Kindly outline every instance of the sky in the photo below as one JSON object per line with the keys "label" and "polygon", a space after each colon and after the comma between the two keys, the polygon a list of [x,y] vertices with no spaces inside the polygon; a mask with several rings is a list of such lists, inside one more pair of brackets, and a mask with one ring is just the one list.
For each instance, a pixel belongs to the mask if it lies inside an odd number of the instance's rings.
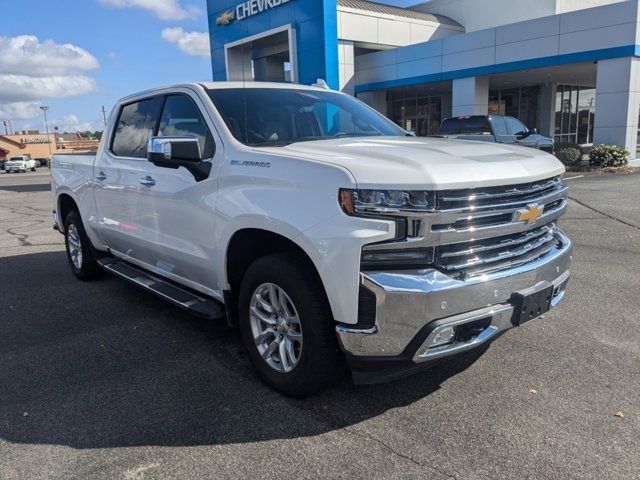
{"label": "sky", "polygon": [[[54,2],[50,0],[0,0],[0,16],[2,20],[0,31],[0,133],[5,134],[4,120],[10,119],[14,131],[25,129],[45,130],[43,113],[39,106],[47,105],[50,131],[57,126],[62,131],[102,130],[104,124],[101,108],[105,107],[108,113],[119,98],[151,87],[181,82],[206,81],[211,79],[211,69],[206,9],[206,0],[67,0]],[[390,0],[385,3],[401,6],[415,4],[418,0]]]}

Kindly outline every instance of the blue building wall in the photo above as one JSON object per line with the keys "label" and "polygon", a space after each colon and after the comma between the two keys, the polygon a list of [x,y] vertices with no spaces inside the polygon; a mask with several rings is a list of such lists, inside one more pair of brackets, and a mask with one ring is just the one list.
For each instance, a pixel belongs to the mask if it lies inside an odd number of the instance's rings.
{"label": "blue building wall", "polygon": [[339,88],[338,36],[337,27],[337,0],[291,0],[287,3],[256,15],[244,19],[240,21],[236,20],[225,26],[216,26],[216,19],[223,12],[235,9],[242,0],[207,0],[209,28],[211,45],[213,80],[218,81],[226,80],[226,72],[224,46],[229,43],[282,26],[291,24],[295,30],[297,47],[298,82],[304,84],[312,84],[319,78],[325,79],[332,88]]}

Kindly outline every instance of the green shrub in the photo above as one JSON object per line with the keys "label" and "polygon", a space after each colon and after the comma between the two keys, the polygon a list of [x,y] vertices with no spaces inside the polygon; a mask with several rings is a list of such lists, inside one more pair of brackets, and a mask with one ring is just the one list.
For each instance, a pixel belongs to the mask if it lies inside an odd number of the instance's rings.
{"label": "green shrub", "polygon": [[582,154],[579,149],[570,147],[569,147],[556,150],[556,156],[564,165],[571,166],[576,165],[580,163],[582,159]]}
{"label": "green shrub", "polygon": [[630,153],[625,148],[615,145],[597,145],[589,152],[589,161],[591,166],[600,167],[614,167],[625,166],[629,164]]}

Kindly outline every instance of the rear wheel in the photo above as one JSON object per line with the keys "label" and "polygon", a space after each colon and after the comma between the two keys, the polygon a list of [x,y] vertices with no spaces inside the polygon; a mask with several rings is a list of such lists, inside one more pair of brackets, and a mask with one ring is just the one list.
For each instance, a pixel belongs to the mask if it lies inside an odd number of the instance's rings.
{"label": "rear wheel", "polygon": [[303,259],[294,254],[275,254],[258,259],[249,267],[242,281],[239,305],[239,321],[242,338],[252,363],[263,381],[278,391],[291,396],[304,397],[328,387],[337,379],[341,364],[333,323],[324,292]]}
{"label": "rear wheel", "polygon": [[86,233],[79,214],[76,210],[72,210],[67,216],[65,222],[65,243],[68,260],[72,270],[76,277],[84,281],[92,280],[100,277],[103,273],[96,260],[96,254]]}

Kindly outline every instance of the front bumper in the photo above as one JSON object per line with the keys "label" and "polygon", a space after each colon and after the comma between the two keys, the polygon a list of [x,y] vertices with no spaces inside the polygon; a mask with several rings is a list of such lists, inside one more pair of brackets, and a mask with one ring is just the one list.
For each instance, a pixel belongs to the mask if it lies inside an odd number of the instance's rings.
{"label": "front bumper", "polygon": [[[336,327],[339,341],[358,383],[374,383],[378,376],[365,373],[391,369],[396,370],[423,364],[435,364],[445,359],[490,343],[506,330],[514,327],[514,307],[511,301],[515,293],[554,285],[551,307],[555,307],[564,296],[564,289],[569,279],[572,247],[571,241],[560,232],[562,244],[538,260],[510,269],[466,280],[455,279],[436,270],[425,270],[394,272],[368,272],[361,274],[362,284],[376,295],[376,318],[374,327],[362,330],[343,325]],[[432,339],[444,326],[479,325],[477,335],[441,347],[429,348]],[[386,373],[380,380],[388,379]]]}

